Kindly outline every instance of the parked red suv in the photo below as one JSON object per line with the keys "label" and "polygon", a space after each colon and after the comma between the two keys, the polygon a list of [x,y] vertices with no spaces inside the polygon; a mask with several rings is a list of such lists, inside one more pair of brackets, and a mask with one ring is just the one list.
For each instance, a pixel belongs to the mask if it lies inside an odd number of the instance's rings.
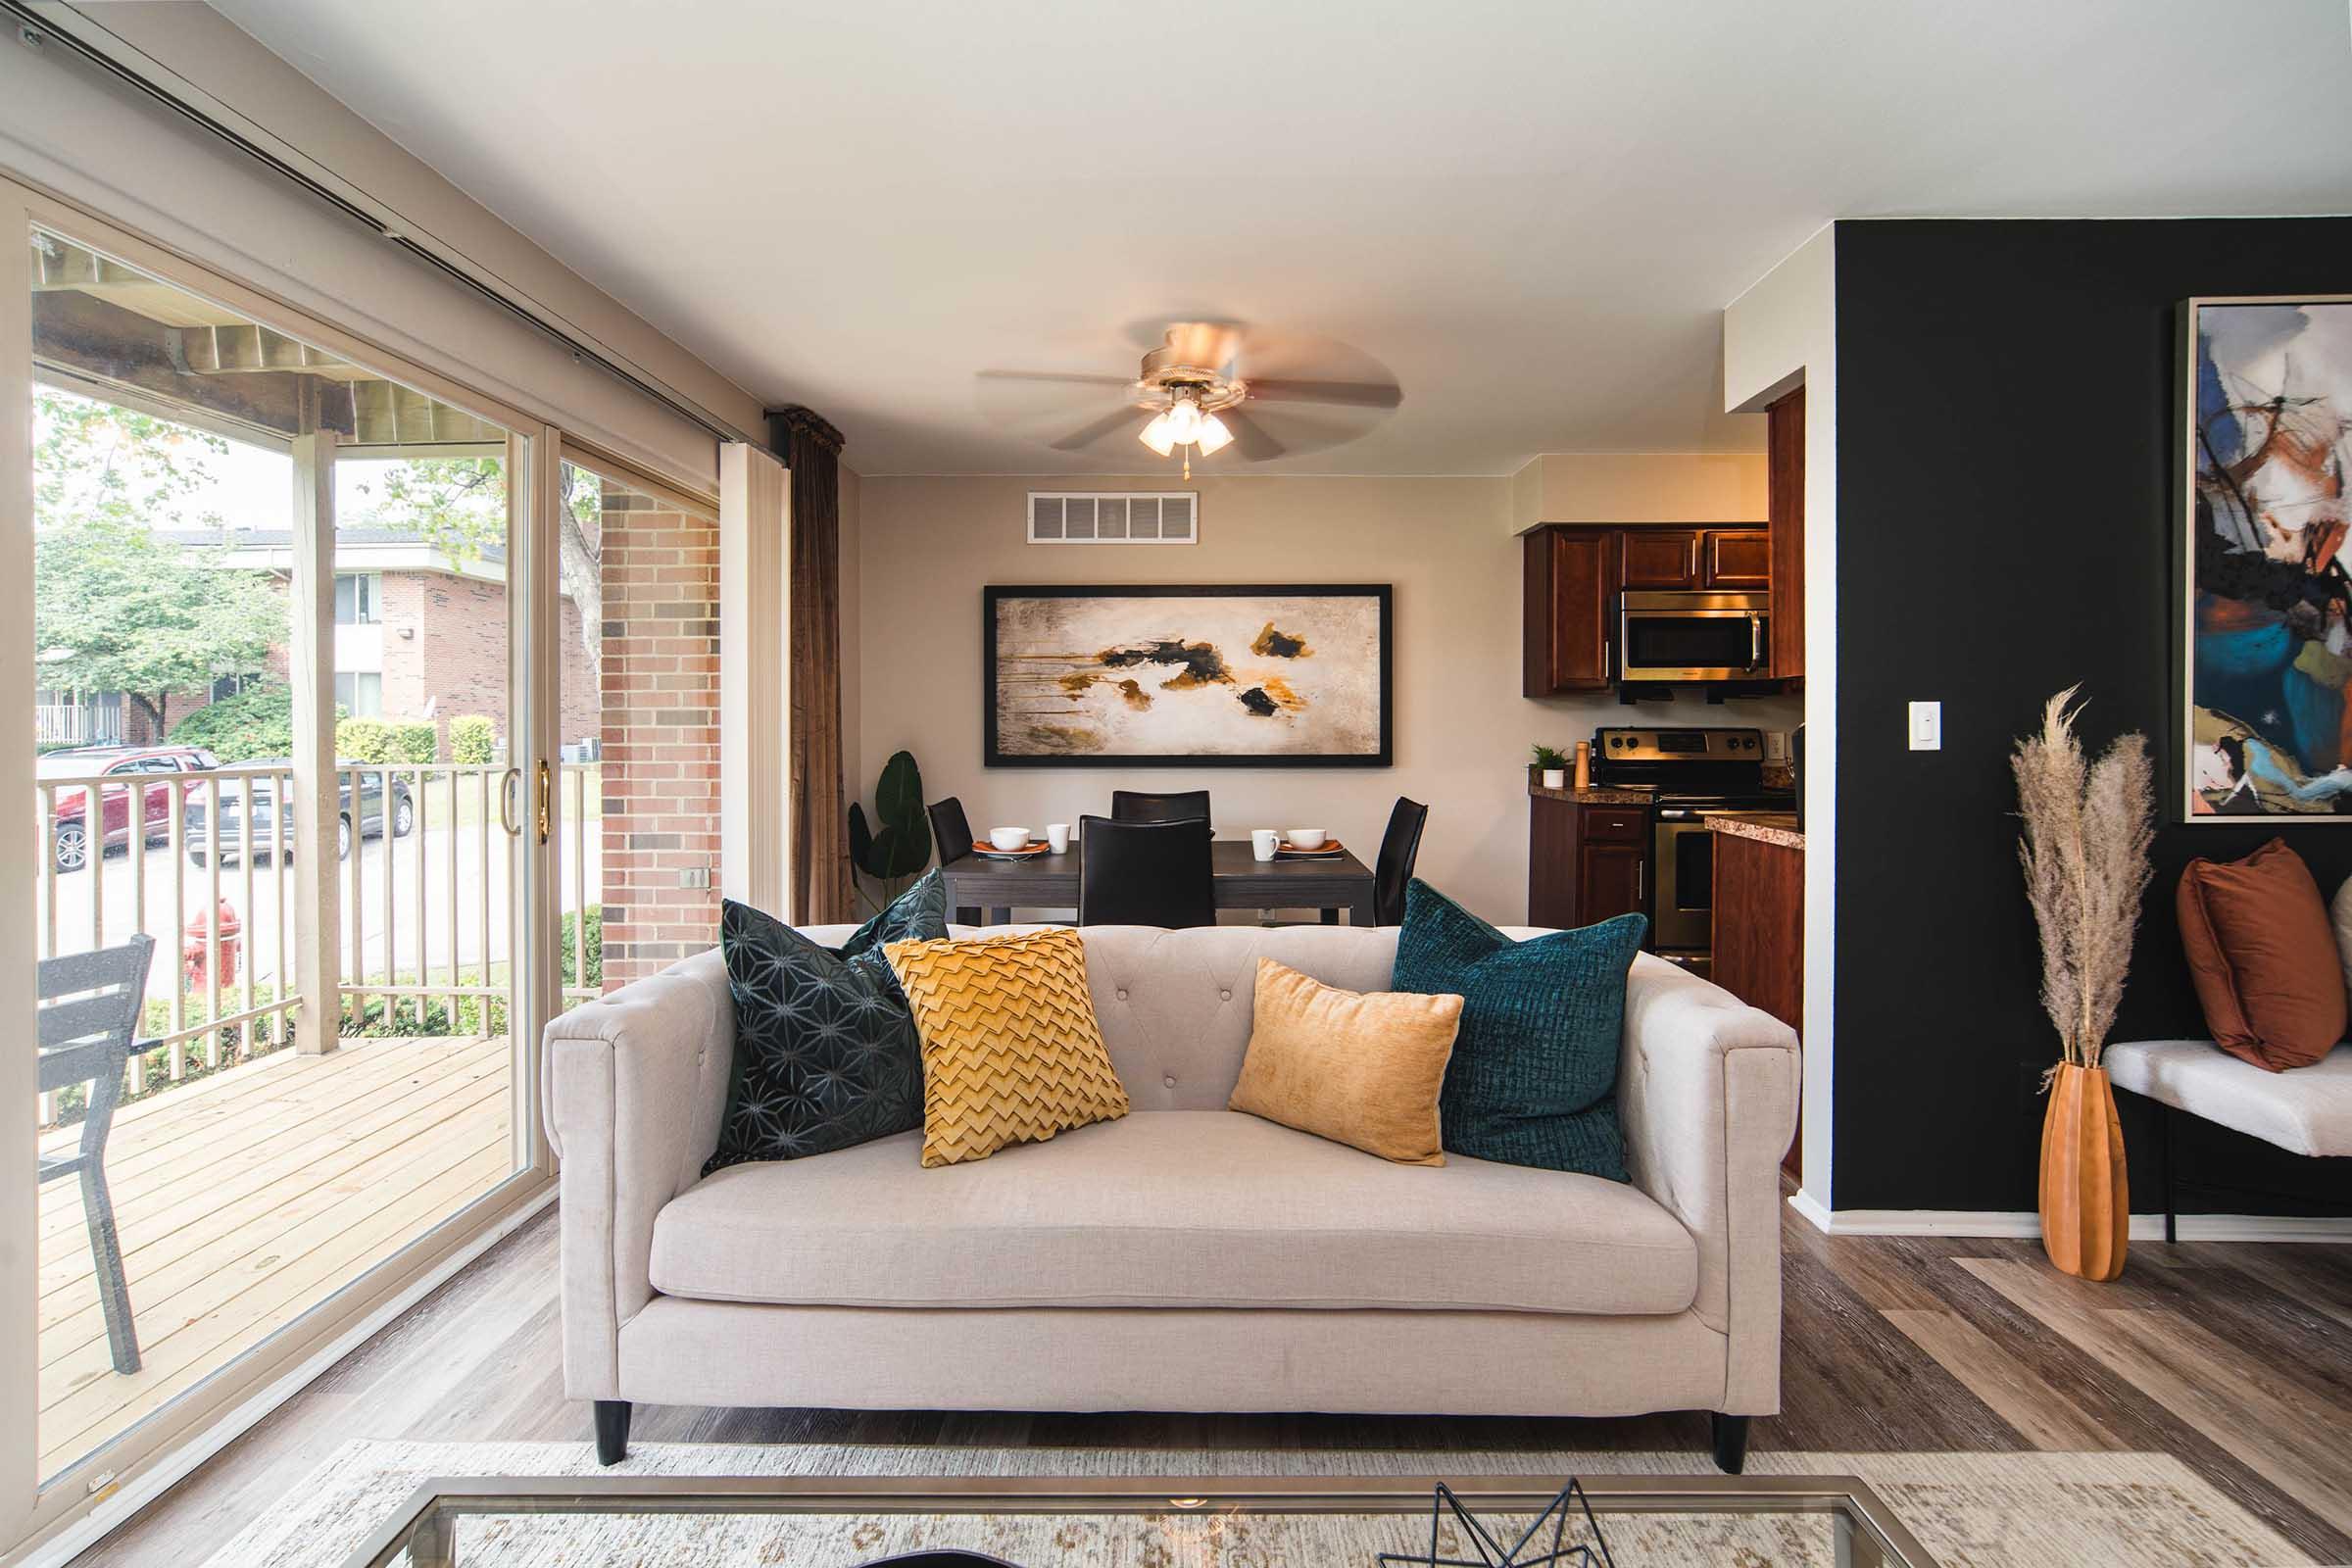
{"label": "parked red suv", "polygon": [[[181,776],[220,766],[211,752],[191,747],[94,746],[49,753],[36,760],[36,779],[125,776],[122,785],[101,785],[103,840],[94,846],[84,787],[66,787],[56,790],[49,833],[56,869],[64,873],[87,866],[93,855],[130,845],[133,792],[139,797],[140,845],[163,842],[169,837],[170,804],[172,790],[193,798],[202,780]],[[132,782],[139,777],[152,778],[148,783]]]}

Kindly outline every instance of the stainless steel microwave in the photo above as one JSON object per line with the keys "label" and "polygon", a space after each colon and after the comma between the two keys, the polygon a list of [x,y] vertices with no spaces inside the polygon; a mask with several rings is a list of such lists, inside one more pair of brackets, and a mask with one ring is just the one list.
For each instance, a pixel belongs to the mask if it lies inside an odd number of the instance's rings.
{"label": "stainless steel microwave", "polygon": [[1617,677],[1628,682],[1693,682],[1758,679],[1770,673],[1770,592],[1674,591],[1625,591],[1621,597]]}

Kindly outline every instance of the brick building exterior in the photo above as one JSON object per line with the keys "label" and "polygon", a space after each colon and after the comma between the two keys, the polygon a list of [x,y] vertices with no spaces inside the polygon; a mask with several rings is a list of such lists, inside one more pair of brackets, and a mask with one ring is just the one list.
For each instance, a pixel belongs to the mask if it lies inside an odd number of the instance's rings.
{"label": "brick building exterior", "polygon": [[720,901],[715,887],[688,887],[684,879],[697,872],[715,885],[719,856],[718,531],[714,523],[607,483],[600,556],[604,597],[603,680],[603,776],[604,984],[608,991],[714,945]]}

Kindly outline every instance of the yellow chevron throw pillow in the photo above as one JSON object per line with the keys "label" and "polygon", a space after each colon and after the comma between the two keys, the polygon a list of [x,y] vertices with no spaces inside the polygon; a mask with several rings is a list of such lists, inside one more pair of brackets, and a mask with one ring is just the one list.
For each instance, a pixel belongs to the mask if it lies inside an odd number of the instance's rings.
{"label": "yellow chevron throw pillow", "polygon": [[1011,1144],[1049,1139],[1062,1131],[1126,1115],[1131,1105],[1101,1036],[1087,982],[1083,943],[1075,930],[1061,928],[982,938],[906,941],[884,947],[910,1006],[920,1042],[925,1090],[924,1167],[981,1159]]}

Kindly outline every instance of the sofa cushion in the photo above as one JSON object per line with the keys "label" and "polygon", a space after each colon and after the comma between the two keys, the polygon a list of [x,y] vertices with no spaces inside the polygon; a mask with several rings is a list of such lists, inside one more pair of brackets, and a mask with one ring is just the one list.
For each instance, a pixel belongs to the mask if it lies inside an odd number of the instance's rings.
{"label": "sofa cushion", "polygon": [[736,1028],[730,1081],[718,1141],[704,1172],[746,1161],[795,1158],[841,1149],[921,1125],[923,1077],[913,1020],[881,947],[892,941],[947,935],[945,880],[934,870],[835,947],[817,942],[759,909],[730,900],[722,902],[721,942]]}
{"label": "sofa cushion", "polygon": [[1439,1117],[1440,1093],[1462,1010],[1460,997],[1391,993],[1363,994],[1324,984],[1263,956],[1257,961],[1251,1038],[1229,1108],[1327,1138],[1389,1160],[1436,1166],[1445,1165]]}
{"label": "sofa cushion", "polygon": [[1446,1150],[1484,1158],[1600,1176],[1621,1182],[1630,1179],[1616,1102],[1628,972],[1647,929],[1644,915],[1625,914],[1588,927],[1517,941],[1416,878],[1408,883],[1405,919],[1397,937],[1394,990],[1464,997],[1459,1030],[1445,1081],[1441,1106]]}
{"label": "sofa cushion", "polygon": [[1456,1157],[1444,1167],[1395,1164],[1240,1112],[1141,1112],[1004,1151],[985,1161],[922,1169],[912,1132],[816,1158],[724,1169],[668,1202],[655,1221],[650,1279],[660,1293],[720,1300],[854,1306],[1228,1306],[1446,1308],[1659,1315],[1685,1310],[1696,1296],[1697,1253],[1690,1232],[1640,1190],[1586,1176]]}

